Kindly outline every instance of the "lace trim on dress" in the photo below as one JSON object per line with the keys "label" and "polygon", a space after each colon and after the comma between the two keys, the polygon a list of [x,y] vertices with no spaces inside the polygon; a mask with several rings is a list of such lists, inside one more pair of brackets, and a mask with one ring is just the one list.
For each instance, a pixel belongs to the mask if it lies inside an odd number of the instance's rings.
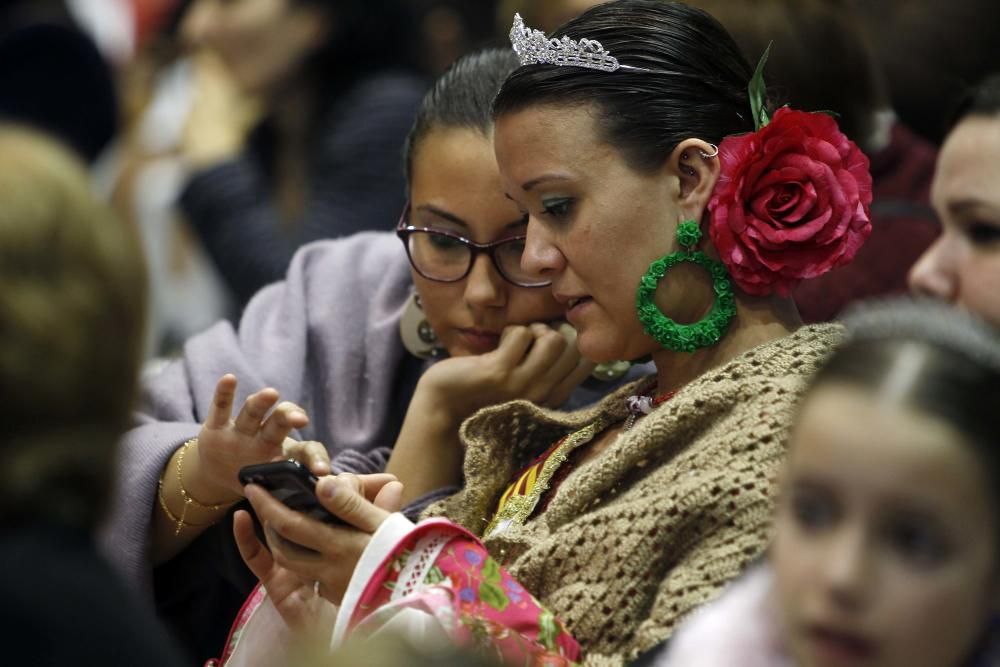
{"label": "lace trim on dress", "polygon": [[389,601],[395,601],[410,595],[422,586],[427,576],[441,552],[449,541],[454,538],[454,534],[439,530],[436,530],[421,538],[415,546],[411,555],[400,573],[395,587]]}

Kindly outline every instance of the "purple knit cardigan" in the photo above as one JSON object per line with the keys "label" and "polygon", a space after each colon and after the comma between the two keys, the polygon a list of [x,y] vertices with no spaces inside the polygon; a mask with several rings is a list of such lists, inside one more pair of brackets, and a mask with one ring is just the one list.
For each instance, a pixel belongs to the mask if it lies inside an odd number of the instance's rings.
{"label": "purple knit cardigan", "polygon": [[276,387],[283,399],[299,403],[310,415],[310,424],[292,437],[325,442],[332,456],[351,451],[337,460],[346,468],[363,471],[367,458],[356,455],[394,444],[406,407],[425,364],[406,353],[400,341],[399,322],[412,285],[406,253],[394,234],[372,232],[306,245],[295,255],[285,280],[262,289],[248,304],[237,331],[225,321],[186,341],[182,355],[145,383],[134,427],[122,438],[117,473],[119,487],[103,537],[107,553],[128,578],[141,587],[149,586],[151,568],[148,557],[149,529],[161,472],[176,448],[199,432],[218,379],[227,372],[238,377],[237,409],[249,394],[266,386]]}

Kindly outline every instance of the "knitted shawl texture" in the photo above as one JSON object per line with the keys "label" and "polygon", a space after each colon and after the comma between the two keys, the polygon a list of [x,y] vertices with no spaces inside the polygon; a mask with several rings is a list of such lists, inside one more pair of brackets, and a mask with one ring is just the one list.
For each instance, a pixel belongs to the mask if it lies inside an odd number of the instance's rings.
{"label": "knitted shawl texture", "polygon": [[[587,665],[622,665],[670,636],[681,617],[712,598],[766,549],[774,498],[774,479],[782,459],[795,405],[808,379],[843,335],[840,325],[805,326],[789,336],[764,344],[701,376],[619,438],[603,454],[572,471],[543,512],[497,536],[484,540],[490,552],[532,593],[563,620],[582,647]],[[625,398],[636,391],[640,381],[620,389],[593,407],[571,413],[558,413],[521,400],[483,410],[465,423],[461,433],[466,449],[464,490],[430,507],[426,516],[446,516],[481,535],[511,477],[552,442],[600,418],[626,418]]]}

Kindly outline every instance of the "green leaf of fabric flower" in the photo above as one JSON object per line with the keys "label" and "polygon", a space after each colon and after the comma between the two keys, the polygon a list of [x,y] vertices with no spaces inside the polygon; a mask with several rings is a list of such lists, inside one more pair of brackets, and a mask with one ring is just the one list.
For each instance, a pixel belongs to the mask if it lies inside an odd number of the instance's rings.
{"label": "green leaf of fabric flower", "polygon": [[539,629],[538,640],[548,651],[556,651],[556,641],[559,631],[554,615],[548,609],[542,609],[538,621]]}
{"label": "green leaf of fabric flower", "polygon": [[482,573],[483,579],[487,582],[497,585],[500,585],[501,579],[500,568],[497,562],[491,558],[487,558],[483,565]]}
{"label": "green leaf of fabric flower", "polygon": [[443,581],[445,577],[441,569],[437,566],[433,566],[428,571],[424,578],[424,583],[428,585],[434,585]]}
{"label": "green leaf of fabric flower", "polygon": [[484,581],[479,585],[478,593],[480,600],[497,611],[503,611],[509,603],[509,599],[504,592],[501,587],[488,581]]}
{"label": "green leaf of fabric flower", "polygon": [[771,46],[774,42],[770,42],[765,50],[759,61],[748,86],[748,90],[752,113],[756,132],[769,123],[769,119],[766,106],[767,97],[766,88],[763,75],[764,68],[768,59]]}

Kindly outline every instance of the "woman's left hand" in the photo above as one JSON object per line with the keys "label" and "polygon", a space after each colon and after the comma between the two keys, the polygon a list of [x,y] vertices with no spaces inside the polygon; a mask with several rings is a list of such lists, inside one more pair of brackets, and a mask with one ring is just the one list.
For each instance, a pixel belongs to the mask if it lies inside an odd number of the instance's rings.
{"label": "woman's left hand", "polygon": [[321,478],[316,487],[316,494],[322,505],[333,514],[345,521],[347,525],[326,524],[287,507],[261,488],[254,485],[245,486],[245,494],[265,528],[270,554],[266,552],[253,536],[252,531],[236,529],[238,545],[248,565],[274,597],[268,583],[277,586],[280,600],[301,597],[301,588],[311,582],[317,582],[316,590],[333,604],[340,604],[356,565],[374,533],[391,512],[399,510],[403,487],[393,476],[384,474],[360,476],[347,473]]}

